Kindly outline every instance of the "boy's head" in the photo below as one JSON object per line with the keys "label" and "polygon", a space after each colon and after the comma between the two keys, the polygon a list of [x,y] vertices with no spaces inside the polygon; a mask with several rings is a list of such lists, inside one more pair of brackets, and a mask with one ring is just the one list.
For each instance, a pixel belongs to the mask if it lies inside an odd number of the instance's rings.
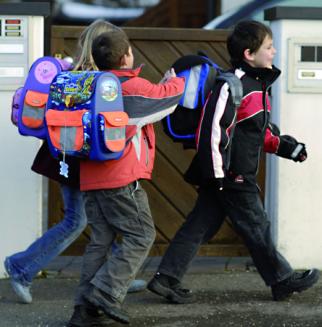
{"label": "boy's head", "polygon": [[123,68],[133,68],[133,56],[131,47],[127,36],[124,31],[120,30],[115,30],[110,32],[101,34],[93,40],[92,49],[92,55],[95,63],[99,70],[107,70]]}
{"label": "boy's head", "polygon": [[234,68],[237,66],[243,61],[245,61],[253,67],[267,68],[271,68],[273,59],[276,52],[275,48],[273,47],[272,34],[270,27],[259,22],[250,20],[252,21],[243,21],[238,23],[230,34],[227,39],[227,48],[230,55],[230,60]]}
{"label": "boy's head", "polygon": [[120,28],[107,21],[100,19],[98,19],[85,28],[79,37],[78,48],[77,62],[74,69],[77,70],[98,70],[97,66],[96,66],[92,57],[92,44],[94,39],[101,34],[106,32],[110,32],[116,30],[121,30]]}

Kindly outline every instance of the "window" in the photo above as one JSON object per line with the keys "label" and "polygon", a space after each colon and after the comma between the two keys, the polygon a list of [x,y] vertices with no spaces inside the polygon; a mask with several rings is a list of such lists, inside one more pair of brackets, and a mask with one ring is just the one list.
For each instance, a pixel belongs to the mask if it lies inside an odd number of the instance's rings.
{"label": "window", "polygon": [[322,45],[320,46],[301,46],[301,61],[304,62],[322,62]]}

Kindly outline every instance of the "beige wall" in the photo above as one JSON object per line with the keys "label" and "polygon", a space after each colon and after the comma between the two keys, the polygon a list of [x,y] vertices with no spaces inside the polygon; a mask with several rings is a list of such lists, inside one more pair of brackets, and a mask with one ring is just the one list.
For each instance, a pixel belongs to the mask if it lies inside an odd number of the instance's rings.
{"label": "beige wall", "polygon": [[266,196],[268,212],[272,219],[274,230],[274,235],[279,249],[289,260],[295,268],[306,268],[314,266],[322,269],[322,239],[321,235],[322,227],[322,147],[321,143],[322,137],[322,93],[309,93],[305,91],[298,93],[292,93],[288,91],[287,84],[290,72],[294,67],[288,67],[288,57],[294,54],[288,52],[288,39],[297,37],[318,39],[321,35],[322,21],[314,20],[278,20],[271,23],[274,35],[274,44],[278,51],[274,64],[282,69],[283,73],[273,88],[273,120],[278,123],[283,134],[293,135],[307,145],[308,159],[303,163],[295,163],[290,160],[278,159],[268,156],[266,186],[267,184]]}

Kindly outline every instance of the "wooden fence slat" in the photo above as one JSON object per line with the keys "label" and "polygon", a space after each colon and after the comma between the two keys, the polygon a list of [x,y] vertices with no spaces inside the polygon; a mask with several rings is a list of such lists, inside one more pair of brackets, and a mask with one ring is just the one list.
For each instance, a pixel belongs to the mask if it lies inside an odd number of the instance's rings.
{"label": "wooden fence slat", "polygon": [[[197,254],[197,255],[204,256],[217,256],[230,257],[249,256],[249,252],[247,250],[244,245],[229,244],[225,245],[221,244],[208,244],[206,245],[201,245],[201,246]],[[152,248],[150,252],[150,256],[163,256],[168,247],[168,245],[164,244],[155,244],[153,248]]]}
{"label": "wooden fence slat", "polygon": [[162,77],[162,74],[157,70],[155,66],[154,66],[149,62],[148,58],[145,57],[141,50],[137,47],[136,42],[132,42],[132,46],[134,58],[134,63],[135,67],[137,67],[142,64],[144,65],[141,72],[140,76],[149,80],[152,82],[156,83],[160,81]]}
{"label": "wooden fence slat", "polygon": [[158,188],[159,193],[163,195],[173,207],[180,212],[183,216],[187,216],[191,210],[193,206],[196,199],[196,192],[194,188],[185,182],[180,174],[167,161],[161,154],[156,156],[155,164],[154,167],[152,183]]}
{"label": "wooden fence slat", "polygon": [[[228,34],[228,30],[209,30],[194,28],[187,29],[181,28],[168,28],[146,27],[136,28],[138,27],[123,27],[124,30],[127,34],[131,40],[147,40],[160,41],[164,40],[183,41],[203,41],[210,42],[214,40],[219,41],[225,42]],[[65,39],[66,38],[73,38],[77,39],[81,33],[85,26],[52,26],[52,37],[55,38]]]}
{"label": "wooden fence slat", "polygon": [[163,131],[162,123],[156,123],[154,125],[156,137],[157,149],[161,154],[179,170],[183,175],[188,168],[195,154],[195,150],[191,149],[184,150],[182,145],[180,143],[176,143],[171,140],[169,136],[166,135]]}
{"label": "wooden fence slat", "polygon": [[168,244],[168,240],[156,230],[156,234],[155,243],[162,244]]}
{"label": "wooden fence slat", "polygon": [[175,43],[176,48],[183,54],[181,55],[193,54],[197,54],[199,50],[204,52],[220,66],[223,67],[227,67],[227,61],[222,59],[222,58],[215,55],[214,49],[204,42],[193,42],[189,43],[180,41]]}
{"label": "wooden fence slat", "polygon": [[133,41],[132,44],[134,43],[136,48],[139,48],[141,52],[149,61],[153,65],[157,64],[157,68],[162,76],[171,66],[180,55],[172,45],[168,42],[161,42],[163,41],[155,42],[151,47],[151,42],[143,41]]}
{"label": "wooden fence slat", "polygon": [[229,57],[228,52],[226,48],[226,44],[221,42],[217,42],[215,43],[209,43],[209,45],[213,50],[213,55],[212,53],[213,58],[221,58],[223,62],[222,68],[227,69],[230,67]]}
{"label": "wooden fence slat", "polygon": [[157,229],[168,241],[171,240],[178,229],[184,221],[184,217],[176,210],[174,208],[163,196],[160,196],[160,194],[153,184],[147,181],[142,181],[142,185],[148,194],[149,201],[153,218]]}
{"label": "wooden fence slat", "polygon": [[123,28],[131,40],[147,40],[160,41],[164,40],[171,41],[196,41],[203,42],[201,41],[210,42],[214,40],[225,42],[228,34],[228,30],[208,30],[192,28],[188,29],[178,28],[129,28]]}
{"label": "wooden fence slat", "polygon": [[226,219],[218,232],[209,242],[209,244],[243,244],[243,242],[240,236],[235,233],[230,222]]}

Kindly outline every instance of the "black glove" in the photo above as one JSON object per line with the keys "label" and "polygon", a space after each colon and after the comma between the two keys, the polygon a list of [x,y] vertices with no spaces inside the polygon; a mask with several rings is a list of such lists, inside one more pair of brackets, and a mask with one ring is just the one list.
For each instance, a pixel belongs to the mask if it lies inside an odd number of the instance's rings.
{"label": "black glove", "polygon": [[307,153],[306,148],[304,143],[298,143],[297,147],[296,147],[291,156],[293,161],[298,162],[302,162],[306,160],[307,158]]}
{"label": "black glove", "polygon": [[276,154],[281,157],[289,159],[291,159],[296,162],[302,162],[306,160],[307,156],[306,148],[304,143],[297,142],[297,140],[291,136],[287,135],[281,135],[280,138],[280,144],[278,150]]}

